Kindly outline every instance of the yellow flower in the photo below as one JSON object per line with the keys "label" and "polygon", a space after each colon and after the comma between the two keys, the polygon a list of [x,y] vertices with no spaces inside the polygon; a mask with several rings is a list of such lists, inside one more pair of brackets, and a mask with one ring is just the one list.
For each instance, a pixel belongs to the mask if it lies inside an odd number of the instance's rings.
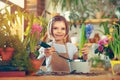
{"label": "yellow flower", "polygon": [[104,44],[104,47],[108,47],[108,44]]}
{"label": "yellow flower", "polygon": [[107,35],[109,41],[110,39],[111,41],[112,37],[111,35]]}
{"label": "yellow flower", "polygon": [[114,24],[116,24],[115,20],[113,23]]}
{"label": "yellow flower", "polygon": [[109,30],[110,33],[113,33],[114,29],[113,27],[110,27]]}

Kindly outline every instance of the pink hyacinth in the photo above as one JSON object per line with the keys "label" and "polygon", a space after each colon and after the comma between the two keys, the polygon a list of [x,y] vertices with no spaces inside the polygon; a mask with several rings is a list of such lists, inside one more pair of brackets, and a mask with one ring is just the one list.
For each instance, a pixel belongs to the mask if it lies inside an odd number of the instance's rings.
{"label": "pink hyacinth", "polygon": [[42,27],[37,24],[33,24],[31,32],[33,36],[35,33],[38,39],[42,30]]}

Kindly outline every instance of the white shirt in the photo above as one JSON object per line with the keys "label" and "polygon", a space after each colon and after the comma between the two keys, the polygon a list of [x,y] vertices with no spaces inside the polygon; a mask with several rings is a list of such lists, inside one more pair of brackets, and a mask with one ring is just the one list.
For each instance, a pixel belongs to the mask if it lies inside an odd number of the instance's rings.
{"label": "white shirt", "polygon": [[[66,43],[66,44],[68,51],[68,55],[70,59],[73,59],[74,54],[77,52],[78,52],[78,51],[77,47],[73,44],[69,42]],[[55,44],[57,43],[52,44],[52,42],[51,42],[47,44],[54,46],[57,52],[60,53],[66,53],[66,50],[65,45],[59,44]],[[47,71],[51,71],[51,65],[50,64],[51,60],[51,56],[47,57],[46,58],[46,65]],[[44,48],[42,46],[39,50],[39,54],[40,53],[38,57],[39,60],[41,58],[46,55],[44,53]]]}

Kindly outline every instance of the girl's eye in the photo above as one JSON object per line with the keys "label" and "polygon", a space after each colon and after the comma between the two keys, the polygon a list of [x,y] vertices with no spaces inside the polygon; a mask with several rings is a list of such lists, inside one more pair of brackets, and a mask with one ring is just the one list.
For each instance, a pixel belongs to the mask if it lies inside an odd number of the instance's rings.
{"label": "girl's eye", "polygon": [[65,30],[65,28],[62,28],[62,30]]}
{"label": "girl's eye", "polygon": [[56,27],[52,28],[55,30],[58,28]]}

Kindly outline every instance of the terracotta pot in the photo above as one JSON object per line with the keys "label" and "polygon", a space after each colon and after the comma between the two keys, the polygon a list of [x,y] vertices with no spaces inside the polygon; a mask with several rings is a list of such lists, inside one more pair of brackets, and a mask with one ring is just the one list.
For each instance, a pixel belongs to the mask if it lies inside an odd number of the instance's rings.
{"label": "terracotta pot", "polygon": [[32,64],[34,69],[37,70],[39,70],[43,63],[45,59],[46,58],[41,58],[43,59],[31,59]]}
{"label": "terracotta pot", "polygon": [[7,47],[6,50],[6,52],[10,52],[13,53],[14,52],[14,48],[10,47]]}
{"label": "terracotta pot", "polygon": [[11,59],[12,55],[12,53],[1,52],[2,56],[2,60],[6,60],[7,61]]}
{"label": "terracotta pot", "polygon": [[0,48],[0,54],[1,56],[1,52],[3,51],[3,48]]}
{"label": "terracotta pot", "polygon": [[33,69],[28,71],[28,75],[33,75],[31,76],[37,75],[35,74],[37,70],[38,71],[42,65],[45,59],[46,58],[41,59],[40,60],[38,59],[31,59],[31,64],[32,62]]}
{"label": "terracotta pot", "polygon": [[6,60],[7,61],[11,59],[14,51],[14,48],[6,48],[6,51],[3,51],[1,52],[2,60]]}

